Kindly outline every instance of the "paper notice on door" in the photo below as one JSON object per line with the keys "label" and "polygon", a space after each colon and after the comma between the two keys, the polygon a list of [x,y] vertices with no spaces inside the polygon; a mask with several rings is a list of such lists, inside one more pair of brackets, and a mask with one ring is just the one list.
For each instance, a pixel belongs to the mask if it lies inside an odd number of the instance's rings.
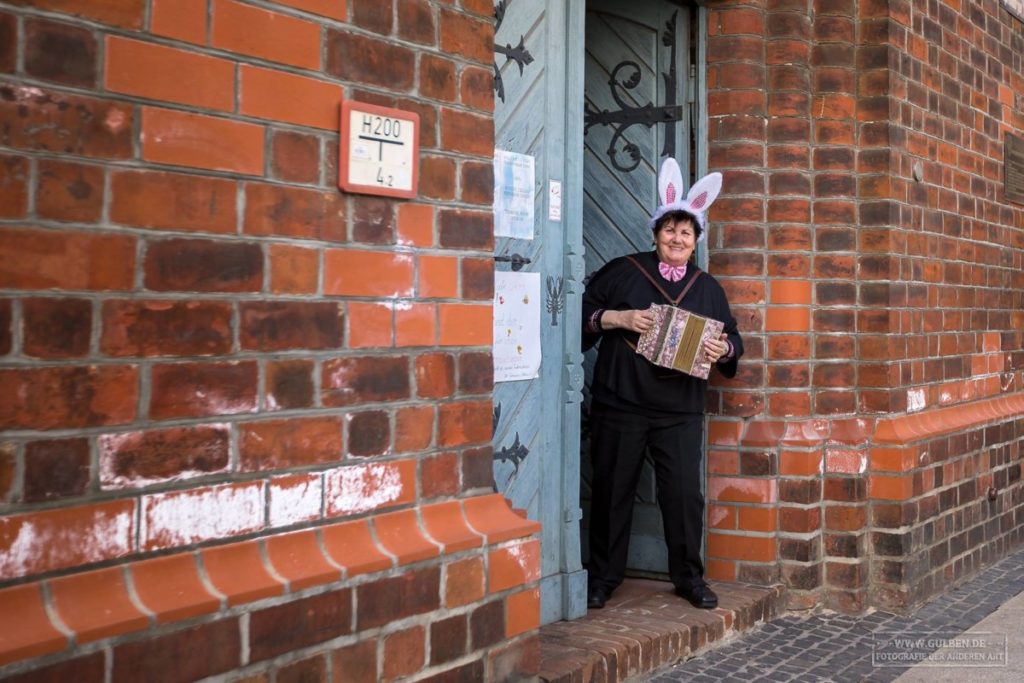
{"label": "paper notice on door", "polygon": [[493,357],[495,382],[529,380],[538,377],[542,357],[540,338],[541,300],[540,273],[497,272],[495,275]]}
{"label": "paper notice on door", "polygon": [[496,149],[494,159],[494,202],[495,236],[522,239],[534,239],[534,192],[535,172],[534,157]]}

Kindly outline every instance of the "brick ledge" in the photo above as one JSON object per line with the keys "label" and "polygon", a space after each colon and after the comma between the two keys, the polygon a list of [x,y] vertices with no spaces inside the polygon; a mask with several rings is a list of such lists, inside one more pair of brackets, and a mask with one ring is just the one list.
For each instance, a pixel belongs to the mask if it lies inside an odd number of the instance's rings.
{"label": "brick ledge", "polygon": [[19,661],[57,653],[85,643],[208,614],[255,601],[397,567],[444,554],[490,545],[535,534],[541,526],[515,513],[499,493],[432,505],[156,558],[0,589],[0,667]]}

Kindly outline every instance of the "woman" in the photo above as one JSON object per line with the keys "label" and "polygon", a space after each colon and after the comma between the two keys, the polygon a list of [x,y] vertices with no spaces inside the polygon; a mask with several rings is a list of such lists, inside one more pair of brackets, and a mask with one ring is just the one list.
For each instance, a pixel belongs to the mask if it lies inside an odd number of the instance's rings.
{"label": "woman", "polygon": [[591,452],[593,471],[589,541],[588,608],[601,608],[624,577],[635,493],[647,449],[654,460],[658,501],[663,518],[671,579],[678,594],[700,609],[717,607],[717,597],[704,580],[700,550],[703,534],[704,503],[700,479],[707,380],[653,365],[635,352],[636,340],[654,324],[650,304],[672,304],[725,324],[721,338],[704,340],[703,352],[725,377],[734,377],[744,347],[721,284],[689,261],[697,244],[705,235],[705,212],[721,190],[721,175],[715,172],[698,181],[683,200],[677,200],[682,186],[678,164],[667,158],[659,175],[660,205],[647,225],[653,232],[655,251],[612,259],[589,280],[583,299],[583,342],[585,351],[601,339],[591,390]]}

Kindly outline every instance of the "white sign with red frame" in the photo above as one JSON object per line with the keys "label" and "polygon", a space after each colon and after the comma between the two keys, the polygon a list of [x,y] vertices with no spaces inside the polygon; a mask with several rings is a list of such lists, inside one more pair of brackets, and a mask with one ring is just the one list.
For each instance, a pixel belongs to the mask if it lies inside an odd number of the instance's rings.
{"label": "white sign with red frame", "polygon": [[339,187],[348,192],[406,198],[416,197],[418,181],[420,120],[418,113],[346,100],[341,106],[339,169]]}

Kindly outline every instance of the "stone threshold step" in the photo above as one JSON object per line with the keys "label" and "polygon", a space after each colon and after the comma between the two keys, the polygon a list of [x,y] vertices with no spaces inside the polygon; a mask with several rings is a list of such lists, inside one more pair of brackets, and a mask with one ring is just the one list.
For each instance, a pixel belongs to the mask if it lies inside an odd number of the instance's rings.
{"label": "stone threshold step", "polygon": [[628,579],[601,610],[591,610],[581,619],[544,625],[540,630],[541,657],[539,679],[547,683],[620,683],[692,658],[734,635],[751,629],[785,613],[785,597],[782,585],[766,587],[732,583],[710,582],[719,597],[719,607],[713,610],[699,610],[673,594],[670,583],[641,579]]}

